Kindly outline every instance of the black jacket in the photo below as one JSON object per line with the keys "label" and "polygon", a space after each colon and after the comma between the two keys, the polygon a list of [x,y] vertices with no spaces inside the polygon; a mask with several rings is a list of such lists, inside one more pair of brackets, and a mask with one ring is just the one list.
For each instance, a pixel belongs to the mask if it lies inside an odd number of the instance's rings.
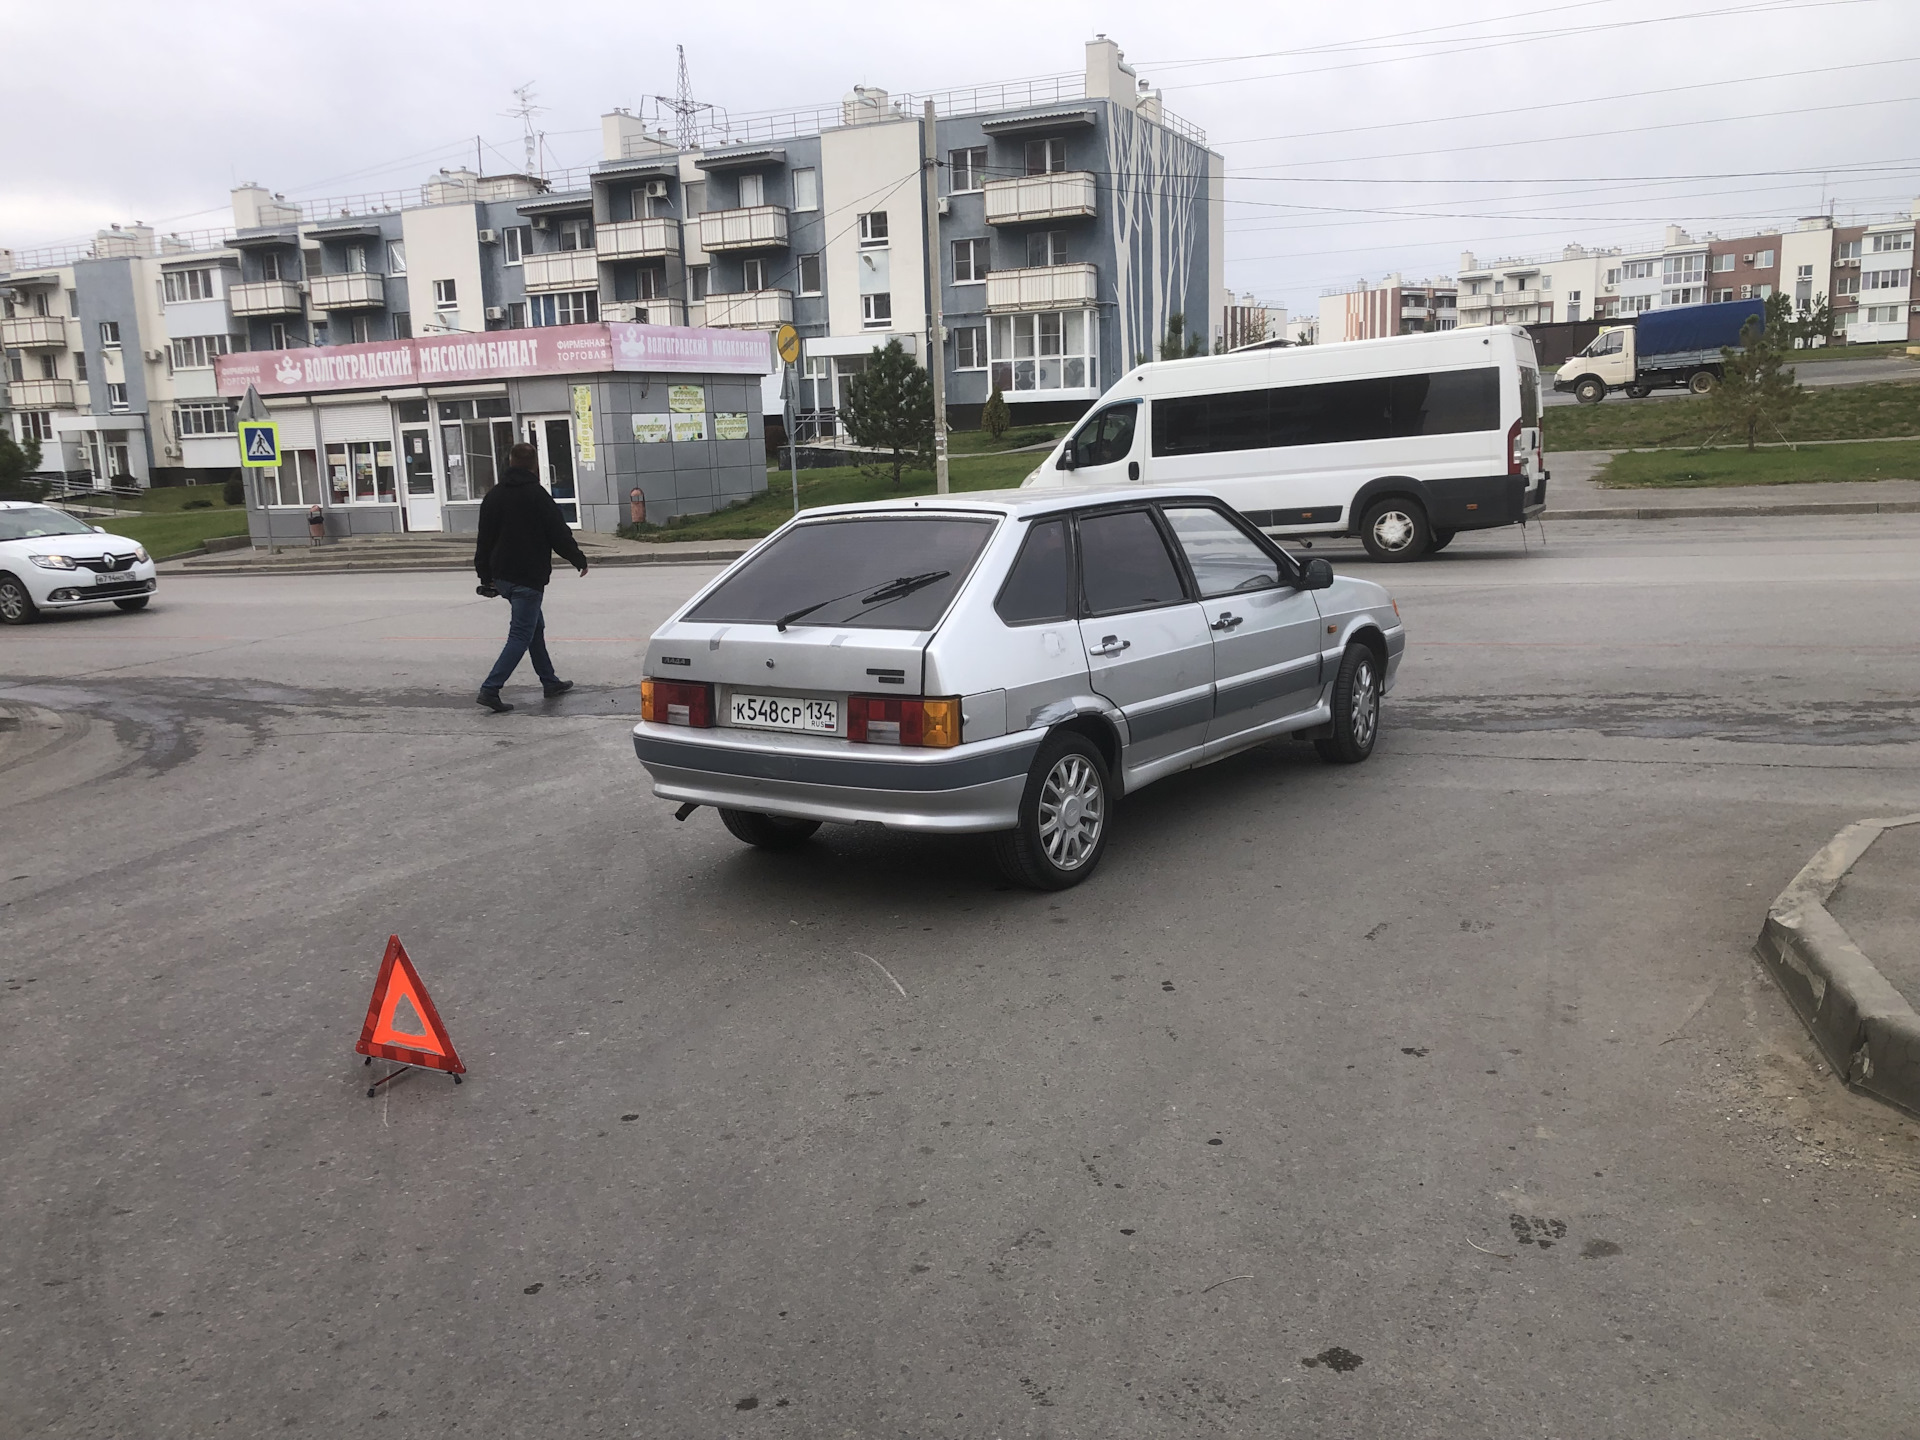
{"label": "black jacket", "polygon": [[577,568],[588,563],[552,496],[529,470],[509,469],[501,482],[486,495],[481,505],[474,565],[480,582],[488,586],[499,580],[544,588],[552,578],[552,554],[557,552]]}

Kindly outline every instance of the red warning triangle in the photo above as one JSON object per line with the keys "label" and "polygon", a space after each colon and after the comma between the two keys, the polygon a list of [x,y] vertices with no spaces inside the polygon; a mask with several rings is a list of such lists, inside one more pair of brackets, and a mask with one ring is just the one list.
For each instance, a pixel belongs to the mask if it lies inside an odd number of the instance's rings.
{"label": "red warning triangle", "polygon": [[397,935],[390,937],[371,998],[356,1053],[457,1074],[466,1072],[426,989]]}

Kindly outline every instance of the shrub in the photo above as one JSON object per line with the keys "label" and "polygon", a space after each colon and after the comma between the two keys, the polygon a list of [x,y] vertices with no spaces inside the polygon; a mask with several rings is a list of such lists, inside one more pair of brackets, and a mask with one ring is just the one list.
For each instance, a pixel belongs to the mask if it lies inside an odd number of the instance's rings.
{"label": "shrub", "polygon": [[1003,438],[1011,424],[1011,417],[1000,387],[995,385],[982,412],[981,426],[997,441]]}
{"label": "shrub", "polygon": [[223,487],[223,500],[229,506],[244,506],[246,502],[245,482],[240,478],[226,480]]}

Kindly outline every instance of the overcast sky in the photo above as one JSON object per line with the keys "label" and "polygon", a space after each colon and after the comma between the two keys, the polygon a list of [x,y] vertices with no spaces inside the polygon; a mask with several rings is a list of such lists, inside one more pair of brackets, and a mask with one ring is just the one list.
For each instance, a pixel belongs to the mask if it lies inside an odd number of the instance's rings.
{"label": "overcast sky", "polygon": [[674,89],[676,42],[686,46],[696,97],[741,113],[832,104],[854,83],[918,92],[1082,70],[1085,40],[1103,30],[1177,113],[1203,127],[1228,164],[1228,284],[1309,313],[1322,290],[1398,269],[1411,279],[1454,272],[1462,248],[1500,256],[1657,238],[1668,221],[1731,237],[1833,206],[1838,214],[1904,214],[1920,189],[1920,2],[1902,0],[1374,0],[1370,3],[1024,3],[686,6],[571,0],[556,4],[337,0],[323,7],[100,0],[75,6],[9,5],[5,163],[0,176],[0,243],[20,248],[79,238],[117,220],[185,231],[228,223],[227,189],[248,178],[300,199],[413,186],[439,166],[473,162],[477,133],[488,170],[520,168],[521,142],[512,88],[532,81],[551,162],[579,166],[598,160],[598,115]]}

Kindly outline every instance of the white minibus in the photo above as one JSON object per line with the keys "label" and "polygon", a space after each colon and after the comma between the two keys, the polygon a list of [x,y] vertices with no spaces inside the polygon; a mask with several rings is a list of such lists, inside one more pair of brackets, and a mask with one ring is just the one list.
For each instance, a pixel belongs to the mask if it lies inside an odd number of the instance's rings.
{"label": "white minibus", "polygon": [[1375,560],[1410,561],[1443,548],[1459,531],[1519,524],[1544,509],[1546,477],[1541,436],[1538,367],[1531,338],[1517,326],[1490,326],[1352,342],[1247,349],[1221,355],[1143,364],[1115,384],[1022,486],[1113,486],[1133,482],[1200,490],[1223,498],[1276,538],[1357,534]]}

